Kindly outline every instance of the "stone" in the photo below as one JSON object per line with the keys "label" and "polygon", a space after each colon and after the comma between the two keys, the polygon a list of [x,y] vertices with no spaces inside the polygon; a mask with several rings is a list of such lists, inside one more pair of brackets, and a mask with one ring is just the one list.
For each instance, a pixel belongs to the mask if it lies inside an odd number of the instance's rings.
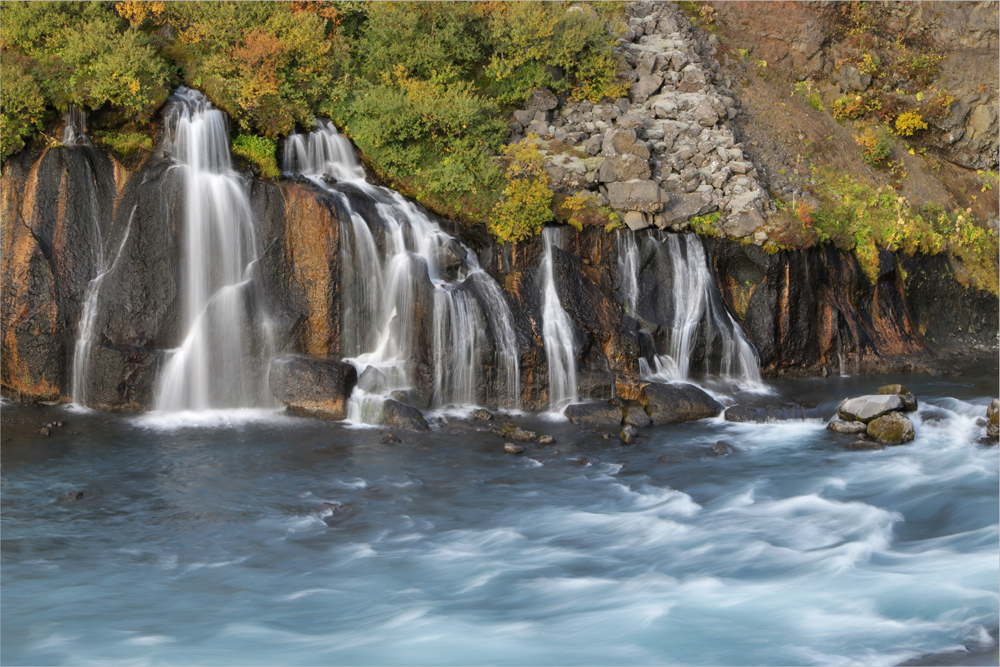
{"label": "stone", "polygon": [[641,406],[635,405],[626,406],[625,423],[637,427],[645,427],[650,425],[651,421],[649,416]]}
{"label": "stone", "polygon": [[637,104],[643,104],[648,98],[659,90],[663,83],[663,78],[657,74],[645,74],[640,76],[637,82],[632,85],[630,92],[633,102]]}
{"label": "stone", "polygon": [[494,432],[501,437],[507,438],[522,442],[528,442],[536,440],[538,436],[535,432],[522,429],[513,423],[506,423],[501,428]]}
{"label": "stone", "polygon": [[523,454],[525,450],[525,446],[513,443],[504,443],[504,452],[508,454],[516,455]]}
{"label": "stone", "polygon": [[44,426],[39,429],[39,433],[44,436],[48,436],[51,432],[49,428],[45,426]]}
{"label": "stone", "polygon": [[539,444],[544,446],[551,445],[555,443],[554,437],[548,435],[540,436],[538,440]]}
{"label": "stone", "polygon": [[655,225],[661,229],[667,229],[673,226],[687,221],[691,218],[713,211],[718,207],[713,204],[712,196],[706,193],[672,194],[668,203],[654,219]]}
{"label": "stone", "polygon": [[301,356],[284,355],[274,357],[270,363],[269,383],[272,394],[287,406],[289,411],[297,415],[339,420],[346,418],[346,402],[358,381],[357,372],[353,365],[334,359],[320,359]]}
{"label": "stone", "polygon": [[380,442],[382,444],[398,444],[402,441],[394,434],[390,432],[387,432],[382,435]]}
{"label": "stone", "polygon": [[651,173],[648,161],[632,154],[622,154],[604,158],[598,171],[598,181],[606,183],[620,181],[645,180],[650,177]]}
{"label": "stone", "polygon": [[693,65],[688,64],[683,70],[681,81],[677,88],[680,93],[688,93],[700,91],[706,84],[706,76],[702,71]]}
{"label": "stone", "polygon": [[827,429],[840,434],[858,434],[867,432],[867,426],[865,423],[857,421],[833,420],[827,424]]}
{"label": "stone", "polygon": [[883,444],[869,440],[863,439],[858,439],[846,445],[846,448],[850,450],[860,451],[881,450],[885,448]]}
{"label": "stone", "polygon": [[726,421],[741,423],[769,423],[792,420],[801,420],[808,416],[806,410],[801,406],[795,405],[758,407],[760,406],[737,405],[726,409],[724,416]]}
{"label": "stone", "polygon": [[859,421],[867,423],[890,412],[902,410],[904,405],[902,399],[897,395],[868,395],[844,400],[838,408],[838,416],[842,419],[849,421]]}
{"label": "stone", "polygon": [[516,121],[523,126],[528,126],[534,119],[535,112],[528,110],[515,110],[513,114]]}
{"label": "stone", "polygon": [[383,413],[381,423],[397,428],[414,431],[425,431],[430,429],[422,413],[416,408],[404,404],[392,399],[387,399],[383,404]]}
{"label": "stone", "polygon": [[900,384],[891,384],[880,387],[877,392],[877,395],[898,395],[903,402],[903,410],[909,412],[916,411],[918,407],[918,402],[915,396],[904,386]]}
{"label": "stone", "polygon": [[606,402],[594,402],[590,403],[571,404],[565,409],[564,414],[570,422],[579,425],[616,425],[621,424],[623,417],[621,408]]}
{"label": "stone", "polygon": [[901,445],[912,441],[915,436],[912,421],[898,412],[892,412],[871,420],[868,424],[866,433],[880,443],[887,445]]}
{"label": "stone", "polygon": [[725,456],[734,453],[736,450],[730,443],[720,440],[709,447],[708,451],[708,455],[713,456]]}
{"label": "stone", "polygon": [[859,69],[851,65],[843,65],[837,71],[835,76],[841,87],[845,92],[851,90],[859,92],[865,91],[870,85],[872,81],[872,76],[867,74],[862,73]]}
{"label": "stone", "polygon": [[72,490],[60,496],[60,500],[69,501],[76,501],[82,499],[85,495],[83,491],[77,490]]}
{"label": "stone", "polygon": [[607,186],[608,198],[612,208],[619,210],[632,210],[653,213],[659,212],[670,200],[669,196],[658,184],[648,180],[631,180],[624,182],[610,182]]}
{"label": "stone", "polygon": [[678,112],[677,103],[671,94],[661,94],[652,100],[651,105],[651,109],[656,118],[671,119],[677,118]]}
{"label": "stone", "polygon": [[379,393],[385,389],[387,382],[386,377],[382,371],[372,366],[368,366],[361,374],[358,379],[358,388],[370,393]]}
{"label": "stone", "polygon": [[652,224],[643,213],[636,211],[629,211],[624,214],[623,219],[626,225],[632,230],[640,230],[648,227]]}
{"label": "stone", "polygon": [[993,399],[987,410],[987,436],[995,440],[1000,438],[1000,399]]}
{"label": "stone", "polygon": [[472,417],[479,420],[485,421],[489,421],[493,419],[493,414],[484,408],[479,408],[472,413]]}
{"label": "stone", "polygon": [[539,136],[543,136],[549,134],[548,126],[545,122],[539,121],[532,121],[526,129],[527,134],[535,134]]}
{"label": "stone", "polygon": [[690,384],[672,384],[650,383],[643,387],[641,391],[642,401],[646,406],[653,424],[669,424],[697,420],[716,416],[723,410],[723,406],[702,390]]}
{"label": "stone", "polygon": [[630,425],[626,425],[619,434],[622,441],[626,445],[630,445],[634,444],[638,436],[638,433],[635,427]]}
{"label": "stone", "polygon": [[712,127],[717,123],[720,117],[719,113],[706,98],[700,102],[692,112],[694,121],[703,127]]}
{"label": "stone", "polygon": [[549,111],[558,108],[558,99],[550,90],[542,88],[540,89],[535,89],[525,104],[526,108],[531,109],[539,109],[545,111]]}
{"label": "stone", "polygon": [[595,135],[586,142],[584,149],[589,155],[594,156],[598,155],[602,151],[603,135]]}

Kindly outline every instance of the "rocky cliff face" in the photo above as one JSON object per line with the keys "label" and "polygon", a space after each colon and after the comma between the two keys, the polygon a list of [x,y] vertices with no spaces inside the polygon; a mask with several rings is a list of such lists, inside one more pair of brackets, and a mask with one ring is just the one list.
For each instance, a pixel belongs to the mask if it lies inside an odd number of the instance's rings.
{"label": "rocky cliff face", "polygon": [[[179,346],[178,303],[183,189],[170,160],[155,154],[130,172],[100,150],[81,144],[18,154],[3,165],[2,382],[4,393],[26,400],[57,400],[70,392],[74,348],[88,291],[100,266],[106,269],[95,314],[87,391],[88,404],[105,410],[140,410],[150,407],[166,351]],[[899,256],[883,251],[877,282],[871,283],[852,256],[829,248],[770,255],[751,243],[699,238],[712,271],[712,291],[741,325],[758,352],[764,374],[860,372],[938,368],[952,355],[996,353],[997,297],[963,288],[953,279],[946,258]],[[660,230],[606,232],[598,226],[576,231],[566,226],[552,258],[558,297],[572,324],[573,353],[582,397],[639,399],[641,361],[666,352],[666,332],[678,317],[671,296],[675,274]],[[376,224],[378,201],[348,184],[337,186],[345,200],[304,181],[263,182],[246,178],[260,242],[260,295],[281,352],[333,360],[345,355],[344,286],[357,278],[342,261],[349,218],[344,202],[369,222],[377,245],[386,243]],[[513,316],[520,366],[521,406],[534,410],[548,406],[548,366],[543,338],[542,238],[502,246],[472,234],[463,239],[502,288]],[[415,392],[407,400],[424,407],[433,392],[434,360],[429,342],[434,308],[429,280],[415,286]],[[691,370],[708,368],[717,352],[707,331],[697,336]],[[621,262],[623,234],[634,234],[640,250],[631,269]],[[502,374],[486,369],[483,385],[499,382]],[[482,386],[476,396],[503,395],[493,386]],[[637,292],[633,306],[627,304],[630,283]]]}

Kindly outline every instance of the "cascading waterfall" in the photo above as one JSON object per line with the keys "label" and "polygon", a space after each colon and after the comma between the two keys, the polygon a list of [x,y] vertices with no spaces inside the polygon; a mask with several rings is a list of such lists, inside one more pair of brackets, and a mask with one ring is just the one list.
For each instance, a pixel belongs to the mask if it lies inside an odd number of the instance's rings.
{"label": "cascading waterfall", "polygon": [[244,182],[232,168],[226,116],[211,105],[202,93],[181,87],[173,95],[165,115],[165,147],[183,173],[184,190],[183,251],[180,293],[183,342],[171,355],[160,375],[156,404],[159,411],[269,406],[275,404],[266,383],[266,370],[272,346],[270,327],[263,317],[254,292],[256,264],[259,252],[251,209]]}
{"label": "cascading waterfall", "polygon": [[[735,381],[745,388],[753,389],[762,387],[755,351],[736,322],[725,308],[716,289],[702,242],[696,235],[660,234],[659,238],[649,237],[647,242],[655,244],[653,252],[667,252],[672,276],[672,321],[666,324],[666,350],[654,357],[651,365],[647,359],[640,357],[640,373],[643,378],[669,381],[690,381],[691,365],[700,332],[704,337],[706,348],[706,374]],[[632,231],[620,235],[618,242],[618,261],[622,295],[630,314],[635,314],[638,307],[639,249]]]}
{"label": "cascading waterfall", "polygon": [[558,235],[560,230],[553,228],[545,228],[543,234],[545,256],[543,262],[543,338],[548,368],[549,403],[550,411],[557,412],[576,401],[578,396],[573,328],[572,322],[561,304],[555,284],[554,271],[553,246],[558,247]]}
{"label": "cascading waterfall", "polygon": [[[498,284],[479,266],[474,253],[446,233],[424,213],[398,193],[367,183],[349,142],[327,121],[319,121],[310,133],[289,135],[284,148],[283,167],[285,173],[304,176],[338,198],[346,219],[341,221],[341,309],[342,355],[362,372],[370,365],[383,373],[386,385],[374,396],[356,389],[348,407],[348,418],[354,421],[376,422],[384,398],[394,391],[413,389],[415,359],[426,350],[418,349],[417,306],[431,311],[430,359],[433,369],[431,404],[437,406],[474,404],[483,402],[509,407],[519,406],[520,386],[519,354],[511,310]],[[333,186],[340,183],[369,197],[374,203],[374,216],[357,211],[346,192]],[[381,252],[372,228],[380,231]]]}

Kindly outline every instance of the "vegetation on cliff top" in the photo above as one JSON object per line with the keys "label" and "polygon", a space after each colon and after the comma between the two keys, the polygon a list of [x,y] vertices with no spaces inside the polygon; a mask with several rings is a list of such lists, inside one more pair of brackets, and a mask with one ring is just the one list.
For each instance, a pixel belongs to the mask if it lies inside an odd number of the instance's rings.
{"label": "vegetation on cliff top", "polygon": [[[261,165],[264,146],[250,137],[276,139],[296,129],[308,129],[316,116],[330,117],[358,145],[377,175],[441,213],[475,219],[488,218],[506,186],[502,166],[496,158],[507,136],[505,112],[528,97],[535,87],[547,87],[559,94],[594,100],[622,95],[628,84],[618,76],[623,64],[614,47],[621,30],[622,3],[440,2],[295,2],[4,2],[0,41],[2,49],[2,158],[22,149],[27,138],[55,120],[70,104],[95,113],[92,121],[99,129],[128,134],[150,130],[149,122],[178,83],[201,90],[233,120],[243,156]],[[262,163],[263,174],[275,173]]]}

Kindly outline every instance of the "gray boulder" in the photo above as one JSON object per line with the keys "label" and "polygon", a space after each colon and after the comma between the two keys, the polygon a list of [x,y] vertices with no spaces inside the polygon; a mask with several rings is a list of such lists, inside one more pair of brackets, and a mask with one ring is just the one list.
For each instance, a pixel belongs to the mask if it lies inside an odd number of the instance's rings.
{"label": "gray boulder", "polygon": [[625,408],[625,423],[631,425],[638,427],[645,427],[650,425],[651,421],[649,416],[641,406],[635,405],[631,405]]}
{"label": "gray boulder", "polygon": [[613,182],[607,184],[607,194],[611,207],[617,210],[632,210],[653,213],[659,212],[670,200],[669,195],[655,182],[647,180],[632,180],[625,182]]}
{"label": "gray boulder", "polygon": [[622,423],[623,416],[621,407],[605,402],[597,402],[593,403],[584,403],[568,405],[563,414],[573,423],[579,425],[617,425]]}
{"label": "gray boulder", "polygon": [[904,406],[903,400],[897,395],[868,395],[849,399],[842,402],[838,408],[838,416],[842,419],[849,421],[858,421],[868,423],[875,419],[891,412],[903,410]]}
{"label": "gray boulder", "polygon": [[916,397],[904,386],[900,384],[891,384],[880,387],[877,392],[878,395],[898,395],[903,402],[903,410],[908,412],[917,410],[918,404]]}
{"label": "gray boulder", "polygon": [[620,431],[620,438],[625,445],[630,445],[634,444],[638,437],[638,433],[635,427],[627,425]]}
{"label": "gray boulder", "polygon": [[358,381],[357,372],[353,365],[333,359],[318,359],[298,356],[286,355],[273,358],[270,365],[269,383],[272,393],[287,406],[289,411],[297,415],[333,419],[344,419],[346,415],[346,401]]}
{"label": "gray boulder", "polygon": [[663,230],[685,222],[692,218],[715,210],[717,206],[713,204],[711,195],[707,193],[672,194],[668,203],[654,219],[656,226]]}
{"label": "gray boulder", "polygon": [[429,427],[422,413],[417,409],[399,402],[392,399],[387,399],[383,404],[383,410],[382,423],[388,426],[414,431],[427,431]]}
{"label": "gray boulder", "polygon": [[671,424],[713,417],[723,410],[723,406],[699,388],[689,384],[671,384],[649,383],[642,389],[642,399],[648,410],[652,423],[657,424]]}
{"label": "gray boulder", "polygon": [[862,422],[856,421],[833,420],[827,424],[827,429],[840,434],[857,434],[867,432],[867,425]]}
{"label": "gray boulder", "polygon": [[525,106],[529,109],[539,109],[545,111],[549,111],[557,108],[558,104],[558,99],[550,90],[542,88],[534,90],[532,94],[527,101]]}
{"label": "gray boulder", "polygon": [[879,443],[887,445],[901,445],[912,441],[915,436],[912,421],[898,412],[892,412],[871,420],[867,427],[867,433]]}
{"label": "gray boulder", "polygon": [[645,180],[650,178],[651,171],[647,160],[635,155],[627,153],[604,158],[599,169],[597,177],[600,182],[609,183],[617,181]]}
{"label": "gray boulder", "polygon": [[632,101],[637,104],[643,104],[648,98],[659,90],[663,83],[663,78],[655,74],[644,74],[639,77],[638,81],[631,86],[631,92]]}

